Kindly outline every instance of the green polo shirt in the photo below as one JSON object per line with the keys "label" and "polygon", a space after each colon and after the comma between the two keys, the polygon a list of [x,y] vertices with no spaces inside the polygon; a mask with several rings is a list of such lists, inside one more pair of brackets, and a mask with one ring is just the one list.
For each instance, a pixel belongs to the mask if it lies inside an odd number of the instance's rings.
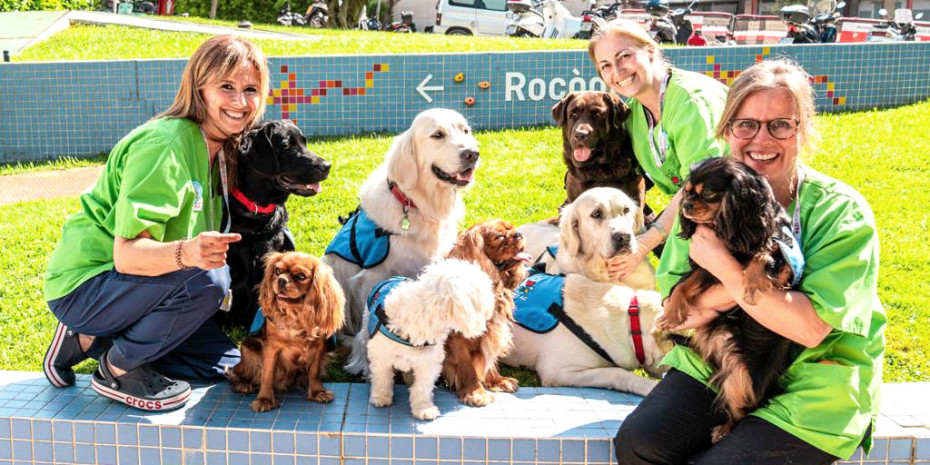
{"label": "green polo shirt", "polygon": [[[781,380],[785,391],[752,413],[826,452],[841,458],[849,457],[860,443],[868,426],[873,424],[879,412],[879,390],[882,374],[886,317],[877,293],[879,258],[879,243],[873,214],[865,199],[851,187],[804,166],[806,177],[800,190],[801,248],[806,261],[799,290],[808,297],[819,317],[833,328],[819,346],[808,349],[796,345],[797,357]],[[689,242],[678,237],[679,226],[676,219],[656,275],[663,297],[688,269]],[[691,349],[677,345],[662,362],[676,368],[705,383],[711,374],[711,368]],[[796,206],[792,203],[787,212],[792,216]],[[871,447],[870,438],[864,445],[867,452]]]}
{"label": "green polo shirt", "polygon": [[65,220],[60,241],[52,254],[45,277],[44,290],[46,300],[52,300],[65,296],[87,280],[103,272],[113,269],[113,246],[115,237],[135,238],[143,231],[149,232],[154,240],[165,242],[194,237],[200,232],[218,228],[222,217],[222,195],[215,195],[219,177],[211,173],[206,145],[198,125],[188,119],[164,118],[147,122],[134,130],[120,141],[111,152],[101,176],[93,186],[80,197],[81,211]]}
{"label": "green polo shirt", "polygon": [[[707,76],[671,67],[671,76],[666,90],[659,127],[650,133],[645,107],[635,99],[628,99],[631,112],[625,124],[632,140],[633,149],[638,162],[660,190],[667,195],[675,195],[689,174],[691,165],[707,158],[724,156],[730,152],[726,143],[715,136],[715,129],[723,111],[727,94],[727,86]],[[668,139],[664,163],[657,163],[652,141],[658,151],[664,139]],[[668,138],[657,136],[659,130],[664,131]]]}

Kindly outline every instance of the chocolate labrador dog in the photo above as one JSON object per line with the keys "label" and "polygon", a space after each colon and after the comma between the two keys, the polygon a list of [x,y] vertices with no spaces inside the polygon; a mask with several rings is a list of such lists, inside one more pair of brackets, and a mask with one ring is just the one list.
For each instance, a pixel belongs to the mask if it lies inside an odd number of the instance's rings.
{"label": "chocolate labrador dog", "polygon": [[320,181],[327,179],[331,164],[307,149],[305,137],[293,123],[287,120],[260,122],[251,129],[240,145],[237,164],[237,185],[230,191],[229,208],[231,231],[242,234],[242,241],[231,244],[227,256],[232,281],[233,301],[229,313],[217,312],[217,318],[224,324],[249,328],[258,306],[258,286],[262,279],[264,270],[263,257],[270,252],[295,251],[294,240],[286,226],[288,218],[285,202],[291,194],[305,197],[312,196],[321,191]]}
{"label": "chocolate labrador dog", "polygon": [[630,140],[623,125],[631,111],[620,98],[606,92],[584,91],[569,94],[552,108],[552,115],[556,123],[562,128],[563,140],[563,156],[567,169],[565,177],[566,204],[571,203],[583,192],[594,187],[613,187],[621,190],[637,203],[648,215],[652,212],[645,203],[645,193],[648,181],[635,157]]}

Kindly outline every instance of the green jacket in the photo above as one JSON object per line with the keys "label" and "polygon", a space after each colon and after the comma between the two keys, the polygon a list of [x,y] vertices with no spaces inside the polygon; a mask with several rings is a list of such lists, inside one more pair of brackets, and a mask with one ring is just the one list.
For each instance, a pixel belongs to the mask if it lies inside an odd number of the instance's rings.
{"label": "green jacket", "polygon": [[[873,424],[879,412],[879,389],[881,385],[886,317],[877,294],[879,259],[879,243],[873,214],[865,199],[852,188],[804,166],[805,180],[800,190],[801,246],[806,261],[799,290],[809,298],[819,317],[833,328],[819,346],[807,349],[797,345],[795,352],[799,354],[781,381],[785,390],[753,413],[827,453],[843,458],[850,457],[862,440],[867,428]],[[664,297],[688,269],[689,242],[677,236],[680,229],[677,219],[664,251],[657,275],[660,290]],[[676,368],[705,383],[711,374],[711,368],[692,350],[677,345],[662,362]],[[867,438],[863,448],[871,449],[871,439]],[[793,203],[787,211],[792,215],[796,207]]]}
{"label": "green jacket", "polygon": [[45,277],[44,290],[46,300],[52,300],[65,296],[87,280],[103,272],[113,269],[113,246],[115,237],[135,238],[143,231],[148,231],[156,241],[166,242],[193,237],[203,231],[218,228],[222,218],[222,196],[215,194],[219,176],[211,173],[206,145],[198,125],[187,119],[165,118],[150,121],[133,130],[112,149],[103,172],[93,187],[80,196],[81,211],[65,220],[60,240],[51,257]]}
{"label": "green jacket", "polygon": [[[635,99],[628,99],[631,112],[625,124],[632,140],[633,150],[640,165],[662,192],[668,195],[674,195],[689,175],[691,165],[707,158],[724,156],[730,153],[727,144],[715,137],[715,128],[722,114],[727,94],[727,87],[708,76],[671,67],[671,77],[667,87],[659,125],[651,134],[643,105]],[[657,148],[667,140],[665,161],[659,165],[650,141],[651,137]],[[667,137],[658,136],[663,130]]]}

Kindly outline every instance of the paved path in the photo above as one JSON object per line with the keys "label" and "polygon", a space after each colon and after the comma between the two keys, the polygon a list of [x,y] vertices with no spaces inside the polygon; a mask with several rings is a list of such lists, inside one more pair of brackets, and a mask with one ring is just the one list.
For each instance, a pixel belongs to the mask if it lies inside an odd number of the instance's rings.
{"label": "paved path", "polygon": [[77,195],[95,182],[103,169],[103,165],[63,170],[46,171],[4,176],[0,176],[0,205],[8,204],[46,198]]}

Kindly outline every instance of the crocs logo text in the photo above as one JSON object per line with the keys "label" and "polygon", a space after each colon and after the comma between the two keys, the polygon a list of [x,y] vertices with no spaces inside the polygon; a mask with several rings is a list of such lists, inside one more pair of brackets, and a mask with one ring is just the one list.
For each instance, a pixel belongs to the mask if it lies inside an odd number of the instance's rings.
{"label": "crocs logo text", "polygon": [[126,400],[126,404],[130,406],[142,409],[151,410],[160,410],[162,407],[162,403],[159,401],[148,401],[128,396],[127,395]]}

